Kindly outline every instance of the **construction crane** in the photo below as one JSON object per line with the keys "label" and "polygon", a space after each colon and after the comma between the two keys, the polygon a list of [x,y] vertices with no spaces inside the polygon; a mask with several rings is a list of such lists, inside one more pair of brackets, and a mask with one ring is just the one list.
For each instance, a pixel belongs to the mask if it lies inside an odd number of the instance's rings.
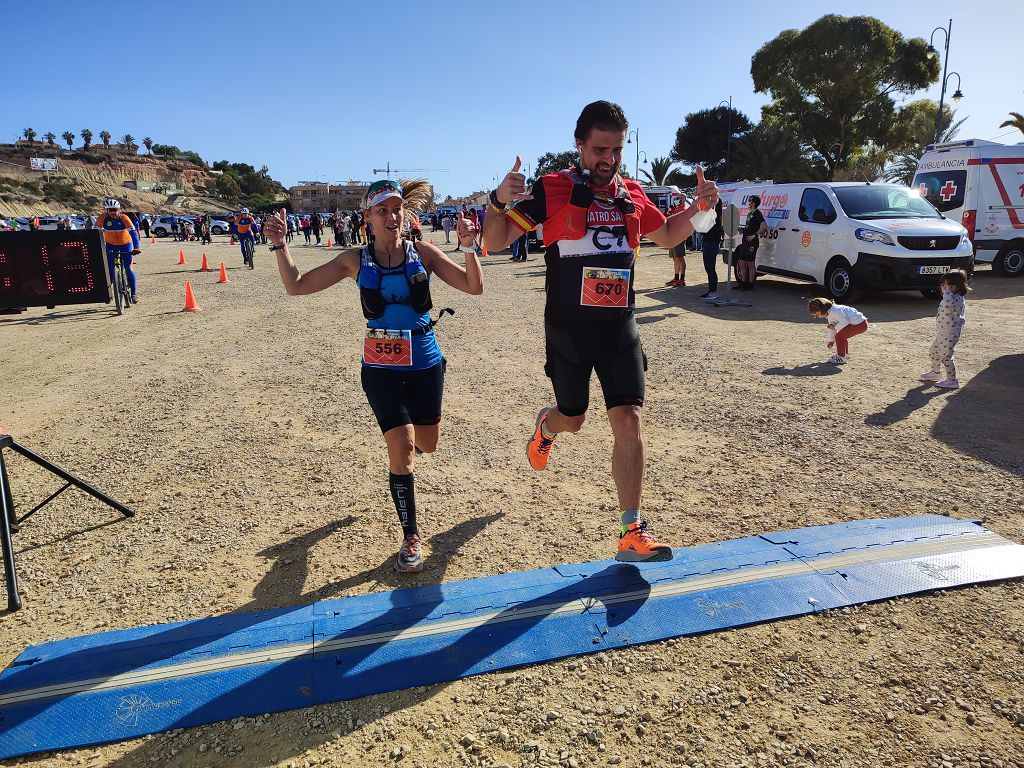
{"label": "construction crane", "polygon": [[421,172],[428,173],[448,172],[448,169],[435,169],[413,168],[390,168],[390,162],[388,162],[385,168],[373,168],[373,175],[384,172],[389,179],[391,173],[402,173]]}

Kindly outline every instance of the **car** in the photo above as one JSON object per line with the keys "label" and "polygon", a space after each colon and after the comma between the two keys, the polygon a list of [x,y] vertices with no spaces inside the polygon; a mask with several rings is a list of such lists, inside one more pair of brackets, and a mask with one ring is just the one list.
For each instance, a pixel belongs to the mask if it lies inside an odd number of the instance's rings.
{"label": "car", "polygon": [[228,234],[230,230],[230,223],[220,219],[212,218],[210,228],[211,234],[220,235]]}
{"label": "car", "polygon": [[[57,225],[61,217],[51,216],[38,217],[39,227],[40,230],[58,230]],[[31,219],[19,219],[19,231],[31,231]],[[25,223],[21,224],[22,220]]]}
{"label": "car", "polygon": [[161,238],[171,235],[174,227],[177,225],[178,217],[170,216],[156,216],[151,223],[151,231],[154,236]]}
{"label": "car", "polygon": [[419,219],[421,224],[431,224],[431,214],[426,212],[421,212],[419,215]]}

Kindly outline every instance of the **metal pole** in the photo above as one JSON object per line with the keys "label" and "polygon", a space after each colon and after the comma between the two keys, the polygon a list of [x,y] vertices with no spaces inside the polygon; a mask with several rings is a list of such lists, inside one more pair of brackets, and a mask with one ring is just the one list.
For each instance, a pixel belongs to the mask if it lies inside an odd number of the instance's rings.
{"label": "metal pole", "polygon": [[732,98],[730,94],[729,100],[728,113],[727,143],[726,150],[726,175],[728,175],[730,162],[731,144],[731,129],[732,105]]}
{"label": "metal pole", "polygon": [[952,19],[949,19],[949,30],[945,30],[946,36],[942,77],[942,83],[940,93],[940,100],[935,123],[935,135],[934,142],[939,143],[940,125],[944,101],[944,96],[946,88],[946,74],[948,66],[950,37],[951,33]]}
{"label": "metal pole", "polygon": [[5,574],[5,580],[8,599],[8,611],[13,612],[19,610],[22,606],[15,567],[11,526],[11,522],[14,518],[14,512],[4,457],[0,448],[0,543],[2,550]]}
{"label": "metal pole", "polygon": [[636,159],[635,168],[634,179],[638,179],[639,148],[638,130],[634,128],[634,132],[636,139]]}

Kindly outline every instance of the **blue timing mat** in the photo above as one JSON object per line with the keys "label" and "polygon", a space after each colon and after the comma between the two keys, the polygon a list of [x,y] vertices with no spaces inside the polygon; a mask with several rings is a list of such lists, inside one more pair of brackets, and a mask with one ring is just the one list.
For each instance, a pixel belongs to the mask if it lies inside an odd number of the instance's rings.
{"label": "blue timing mat", "polygon": [[1024,548],[973,523],[935,515],[887,520],[869,520],[795,530],[677,550],[671,562],[637,565],[606,562],[578,564],[321,602],[305,606],[97,634],[28,648],[0,676],[0,758],[133,738],[151,733],[452,680],[485,672],[607,649],[741,626],[924,591],[1024,576]]}

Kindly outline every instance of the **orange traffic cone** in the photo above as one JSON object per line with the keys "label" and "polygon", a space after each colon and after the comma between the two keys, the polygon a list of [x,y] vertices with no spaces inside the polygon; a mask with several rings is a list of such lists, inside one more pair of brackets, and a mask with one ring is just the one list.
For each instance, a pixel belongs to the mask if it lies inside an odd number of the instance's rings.
{"label": "orange traffic cone", "polygon": [[185,305],[182,311],[185,312],[199,312],[204,311],[198,305],[195,298],[190,282],[186,280],[185,289]]}
{"label": "orange traffic cone", "polygon": [[207,256],[205,252],[202,255],[202,261],[200,269],[197,271],[212,271],[211,267],[209,266]]}
{"label": "orange traffic cone", "polygon": [[155,244],[156,243],[156,239],[155,236],[151,236],[151,244]]}
{"label": "orange traffic cone", "polygon": [[328,248],[332,247],[332,242],[330,238],[328,238],[326,245],[327,249]]}
{"label": "orange traffic cone", "polygon": [[234,235],[231,235],[230,241],[230,245],[234,245],[235,243],[235,239]]}
{"label": "orange traffic cone", "polygon": [[184,256],[183,250],[179,250],[179,259],[178,263],[179,265],[183,265],[187,263]]}
{"label": "orange traffic cone", "polygon": [[229,283],[230,281],[228,278],[226,271],[225,263],[221,261],[220,266],[220,273],[217,282],[222,284],[225,283]]}
{"label": "orange traffic cone", "polygon": [[488,256],[488,252],[486,248],[482,248],[481,251],[481,256],[482,258],[486,258]]}
{"label": "orange traffic cone", "polygon": [[432,237],[428,239],[429,244],[434,245],[434,240]]}

